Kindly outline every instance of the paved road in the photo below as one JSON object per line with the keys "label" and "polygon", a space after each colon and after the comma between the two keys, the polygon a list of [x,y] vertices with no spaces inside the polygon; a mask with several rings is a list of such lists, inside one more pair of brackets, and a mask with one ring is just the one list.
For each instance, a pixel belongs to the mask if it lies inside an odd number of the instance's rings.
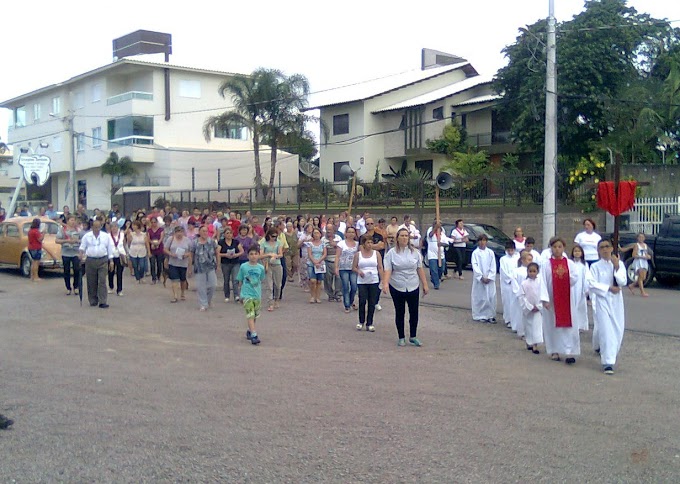
{"label": "paved road", "polygon": [[583,355],[573,368],[527,352],[517,338],[500,326],[469,323],[468,311],[424,307],[421,312],[423,348],[397,348],[390,299],[376,318],[377,333],[356,332],[356,312],[345,315],[336,303],[309,305],[302,290],[291,287],[280,311],[263,315],[259,324],[263,344],[255,348],[246,341],[240,307],[219,302],[209,313],[198,313],[194,293],[186,303],[168,304],[169,294],[159,286],[134,286],[126,275],[126,298],[112,298],[110,309],[80,308],[75,297],[65,297],[58,277],[36,284],[0,270],[0,411],[17,421],[10,431],[0,431],[0,482],[429,482],[677,482],[680,470],[680,370],[677,364],[678,338],[627,333],[616,376],[604,376],[584,336]]}
{"label": "paved road", "polygon": [[[680,291],[675,288],[667,288],[655,283],[647,289],[651,297],[647,298],[640,297],[638,292],[633,296],[628,290],[624,290],[624,301],[626,313],[626,330],[662,335],[680,336]],[[452,279],[444,281],[439,291],[432,291],[425,301],[434,306],[439,306],[470,310],[470,299],[472,274],[469,270],[464,272],[464,280]],[[499,314],[502,314],[502,305],[499,290],[498,292],[497,307]]]}

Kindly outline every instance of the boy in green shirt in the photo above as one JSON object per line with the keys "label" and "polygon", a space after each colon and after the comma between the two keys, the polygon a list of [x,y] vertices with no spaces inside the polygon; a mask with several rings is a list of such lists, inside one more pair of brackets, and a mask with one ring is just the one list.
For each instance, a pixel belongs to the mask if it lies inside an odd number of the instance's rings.
{"label": "boy in green shirt", "polygon": [[246,335],[253,345],[259,344],[260,340],[257,334],[255,326],[256,320],[260,316],[261,302],[261,289],[262,283],[265,279],[265,271],[264,266],[258,263],[260,252],[259,247],[255,244],[248,249],[248,262],[242,264],[237,275],[237,279],[241,284],[241,290],[240,294],[246,314],[248,329]]}

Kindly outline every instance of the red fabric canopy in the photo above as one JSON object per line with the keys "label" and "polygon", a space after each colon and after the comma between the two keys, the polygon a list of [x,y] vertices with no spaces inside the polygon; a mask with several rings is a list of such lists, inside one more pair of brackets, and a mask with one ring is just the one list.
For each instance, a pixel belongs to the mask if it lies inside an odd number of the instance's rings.
{"label": "red fabric canopy", "polygon": [[615,193],[614,182],[607,181],[598,183],[597,200],[598,206],[612,215],[617,216],[632,209],[634,205],[637,181],[619,181],[618,200]]}

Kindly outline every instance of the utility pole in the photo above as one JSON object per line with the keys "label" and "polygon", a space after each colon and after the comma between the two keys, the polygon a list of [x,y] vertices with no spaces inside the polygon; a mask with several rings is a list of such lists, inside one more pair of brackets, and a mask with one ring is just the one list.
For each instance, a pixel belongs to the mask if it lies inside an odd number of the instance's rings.
{"label": "utility pole", "polygon": [[544,169],[543,225],[543,248],[548,247],[549,241],[556,233],[556,180],[557,158],[557,91],[556,68],[556,20],[554,14],[554,0],[549,0],[549,11],[547,35],[546,91],[545,136]]}
{"label": "utility pole", "polygon": [[72,193],[72,209],[74,214],[77,210],[78,204],[78,193],[76,177],[76,149],[75,145],[76,141],[76,134],[74,130],[74,113],[70,111],[66,119],[69,134],[70,146],[70,182]]}

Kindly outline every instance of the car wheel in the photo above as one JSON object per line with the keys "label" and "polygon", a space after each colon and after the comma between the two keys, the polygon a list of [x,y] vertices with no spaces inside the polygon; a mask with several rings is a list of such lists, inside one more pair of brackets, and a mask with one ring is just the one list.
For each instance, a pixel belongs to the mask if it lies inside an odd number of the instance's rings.
{"label": "car wheel", "polygon": [[30,277],[31,265],[31,261],[27,254],[23,254],[21,258],[20,269],[21,275],[25,277]]}

